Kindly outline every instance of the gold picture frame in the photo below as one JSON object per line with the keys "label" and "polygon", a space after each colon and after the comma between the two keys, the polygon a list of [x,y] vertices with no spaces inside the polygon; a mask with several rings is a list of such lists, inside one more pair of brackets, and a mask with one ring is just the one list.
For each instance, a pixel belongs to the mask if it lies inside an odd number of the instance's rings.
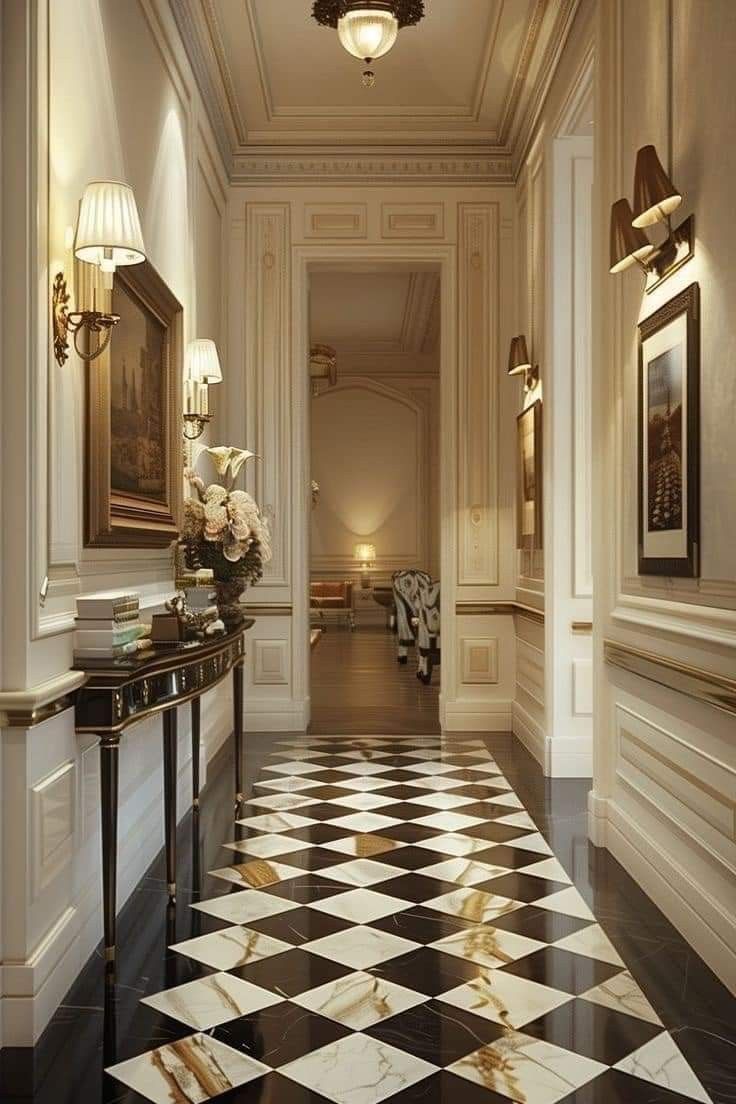
{"label": "gold picture frame", "polygon": [[[91,266],[80,265],[82,279],[97,280],[96,297],[106,299],[102,309],[121,315],[106,352],[87,367],[85,478],[85,547],[166,548],[178,537],[182,498],[181,401],[183,308],[151,263],[147,262],[115,270],[112,292],[100,290],[96,270],[90,275]],[[92,299],[91,284],[83,292]]]}
{"label": "gold picture frame", "polygon": [[542,481],[542,402],[538,399],[517,417],[517,549],[522,550],[541,550],[543,546]]}

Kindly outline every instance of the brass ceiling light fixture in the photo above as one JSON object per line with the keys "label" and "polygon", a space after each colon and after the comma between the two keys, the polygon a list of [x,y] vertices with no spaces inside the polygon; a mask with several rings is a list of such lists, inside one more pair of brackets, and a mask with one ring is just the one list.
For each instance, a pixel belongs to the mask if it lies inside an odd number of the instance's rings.
{"label": "brass ceiling light fixture", "polygon": [[314,0],[312,11],[313,18],[321,25],[337,29],[340,42],[349,54],[365,62],[366,68],[363,75],[363,85],[370,88],[375,84],[375,75],[371,67],[372,63],[389,52],[396,42],[399,30],[407,26],[417,25],[424,16],[424,0]]}
{"label": "brass ceiling light fixture", "polygon": [[[683,197],[664,169],[653,145],[647,145],[638,150],[635,169],[633,210],[626,198],[618,199],[611,208],[610,239],[610,273],[615,274],[637,264],[646,273],[646,291],[651,291],[689,259],[693,254],[693,216],[689,217],[675,228],[670,217],[682,202]],[[668,237],[659,245],[652,244],[643,230],[659,223],[666,223]]]}

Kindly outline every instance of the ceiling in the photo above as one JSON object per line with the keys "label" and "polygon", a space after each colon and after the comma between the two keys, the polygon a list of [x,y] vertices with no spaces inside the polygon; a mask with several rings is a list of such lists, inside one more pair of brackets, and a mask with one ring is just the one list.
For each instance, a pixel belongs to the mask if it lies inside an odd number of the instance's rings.
{"label": "ceiling", "polygon": [[341,374],[437,374],[439,367],[440,276],[436,271],[379,270],[370,272],[343,270],[313,271],[310,280],[310,319],[311,341],[333,345],[338,353],[338,369]]}
{"label": "ceiling", "polygon": [[404,28],[391,52],[375,63],[376,85],[371,89],[362,88],[361,63],[342,50],[335,30],[318,25],[311,16],[311,0],[169,0],[217,134],[237,175],[286,153],[303,157],[313,150],[327,155],[349,150],[382,151],[411,148],[424,155],[452,152],[495,156],[499,164],[511,158],[532,115],[538,108],[572,21],[578,0],[426,0],[426,16],[417,26]]}

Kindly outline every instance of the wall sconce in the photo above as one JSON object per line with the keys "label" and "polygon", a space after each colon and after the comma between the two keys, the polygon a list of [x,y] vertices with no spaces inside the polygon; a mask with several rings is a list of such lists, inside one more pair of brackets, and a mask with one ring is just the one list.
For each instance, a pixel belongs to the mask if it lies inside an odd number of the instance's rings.
{"label": "wall sconce", "polygon": [[323,389],[335,386],[337,381],[337,356],[336,351],[333,347],[323,344],[313,344],[310,349],[309,370],[313,397],[317,397]]}
{"label": "wall sconce", "polygon": [[198,439],[213,416],[209,409],[209,385],[221,383],[223,378],[215,341],[208,339],[197,339],[190,342],[187,347],[185,359],[184,400],[184,426],[183,431],[185,439],[191,441]]}
{"label": "wall sconce", "polygon": [[525,374],[525,391],[529,392],[534,389],[539,380],[539,365],[532,366],[527,347],[525,335],[520,335],[512,339],[509,355],[508,372],[510,376]]}
{"label": "wall sconce", "polygon": [[[682,196],[665,171],[653,145],[646,145],[638,151],[636,160],[633,210],[626,198],[615,201],[611,209],[610,236],[610,273],[615,274],[637,264],[646,274],[646,291],[651,291],[663,280],[674,272],[693,255],[693,216],[689,216],[677,228],[672,226],[671,215],[681,204]],[[667,223],[668,237],[659,245],[652,244],[644,233],[644,229],[662,222]]]}
{"label": "wall sconce", "polygon": [[[146,258],[139,217],[133,191],[129,184],[113,181],[95,181],[87,184],[80,204],[73,248],[76,259],[101,268],[105,289],[112,289],[115,267],[142,263]],[[69,334],[73,335],[74,349],[82,360],[91,361],[100,356],[110,342],[113,328],[120,320],[118,315],[96,310],[96,290],[91,310],[69,312],[68,307],[70,298],[63,271],[55,275],[52,291],[52,317],[55,357],[60,367],[67,361],[69,346]],[[80,346],[79,335],[85,333],[98,335],[93,351]]]}
{"label": "wall sconce", "polygon": [[374,545],[369,543],[360,543],[355,546],[354,553],[355,560],[359,562],[361,566],[361,589],[368,589],[370,585],[370,571],[375,567],[376,555],[376,549]]}

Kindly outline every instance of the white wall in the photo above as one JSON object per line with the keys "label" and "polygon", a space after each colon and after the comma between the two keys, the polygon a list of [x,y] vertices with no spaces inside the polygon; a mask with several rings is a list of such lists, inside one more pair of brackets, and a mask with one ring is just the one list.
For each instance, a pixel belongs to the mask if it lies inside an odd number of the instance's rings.
{"label": "white wall", "polygon": [[[184,306],[185,336],[223,337],[222,228],[227,183],[186,57],[164,0],[20,0],[3,8],[3,131],[12,141],[13,157],[3,159],[3,286],[15,288],[3,301],[3,365],[11,350],[13,370],[3,372],[2,430],[3,534],[2,590],[3,692],[17,691],[28,704],[45,684],[69,690],[74,602],[80,592],[123,586],[139,590],[145,607],[155,608],[172,590],[170,554],[83,548],[85,376],[88,371],[73,354],[63,368],[53,360],[49,330],[49,289],[56,271],[74,272],[65,240],[86,182],[103,176],[124,179],[135,187],[148,255]],[[101,934],[97,758],[93,740],[76,738],[71,708],[32,728],[5,728],[2,733],[2,947],[3,1043],[27,1046],[35,1040]],[[163,837],[159,725],[154,719],[125,733],[121,749],[120,906],[161,845]],[[206,758],[213,754],[231,728],[227,692],[215,692],[204,706]],[[188,806],[190,767],[185,713],[180,724],[180,811]],[[45,606],[37,598],[45,575],[50,583]]]}
{"label": "white wall", "polygon": [[441,363],[441,429],[434,447],[441,473],[441,505],[443,609],[442,722],[448,729],[509,729],[515,672],[513,618],[487,610],[490,602],[513,599],[513,393],[502,382],[502,361],[509,342],[513,279],[513,192],[503,187],[424,186],[411,183],[401,186],[234,186],[230,209],[230,375],[225,385],[229,438],[258,452],[264,460],[250,476],[257,499],[274,512],[276,555],[250,601],[259,612],[249,668],[246,717],[250,726],[301,729],[309,722],[308,651],[307,646],[310,503],[309,499],[308,332],[307,288],[312,267],[397,265],[410,270],[442,268]]}
{"label": "white wall", "polygon": [[[736,150],[726,136],[733,131],[733,44],[736,39],[736,7],[728,0],[651,0],[612,0],[599,8],[596,134],[597,203],[595,208],[594,429],[596,444],[595,652],[596,696],[595,771],[590,820],[592,840],[608,846],[725,982],[736,991],[736,832],[735,828],[736,750],[734,716],[604,663],[605,639],[733,678],[736,637],[736,503],[733,478],[736,462],[733,414],[736,403],[734,300],[736,293],[736,233],[732,197]],[[701,570],[699,580],[646,577],[637,575],[636,324],[695,280],[701,287]],[[695,257],[650,295],[644,293],[639,271],[608,277],[607,245],[610,204],[624,194],[631,198],[636,150],[646,143],[654,143],[685,199],[674,220],[695,213]]]}
{"label": "white wall", "polygon": [[439,507],[437,452],[436,444],[439,425],[439,381],[437,377],[395,378],[384,376],[379,379],[351,375],[340,378],[337,386],[324,391],[311,401],[311,475],[320,485],[319,503],[311,515],[311,576],[340,578],[355,575],[354,546],[361,541],[375,544],[377,550],[376,577],[386,577],[400,568],[422,567],[436,577],[439,573]]}
{"label": "white wall", "polygon": [[533,612],[516,617],[517,675],[513,730],[550,776],[590,776],[592,772],[592,655],[591,494],[590,360],[592,139],[588,126],[592,113],[593,23],[594,3],[582,2],[522,164],[517,187],[517,331],[526,335],[532,362],[539,365],[540,382],[526,395],[513,380],[507,385],[517,393],[518,411],[543,400],[543,460],[542,467],[543,533],[541,546],[519,551],[516,597]]}

